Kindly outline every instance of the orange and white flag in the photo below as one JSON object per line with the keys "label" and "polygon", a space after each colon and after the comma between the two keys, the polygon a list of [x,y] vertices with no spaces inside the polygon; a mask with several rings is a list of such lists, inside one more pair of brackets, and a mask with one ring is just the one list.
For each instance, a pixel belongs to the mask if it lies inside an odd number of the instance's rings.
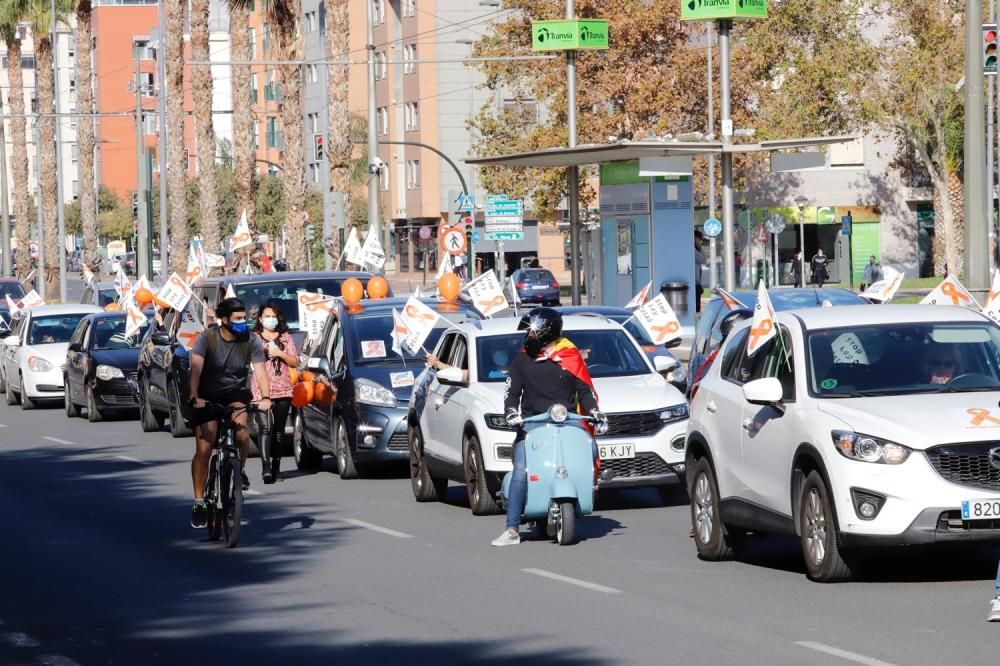
{"label": "orange and white flag", "polygon": [[719,296],[728,310],[732,311],[742,309],[746,309],[746,305],[736,297],[721,287],[717,287],[716,291]]}
{"label": "orange and white flag", "polygon": [[979,304],[955,276],[948,275],[939,285],[920,301],[921,304],[938,305],[948,305],[980,309]]}
{"label": "orange and white flag", "polygon": [[229,251],[234,252],[244,247],[250,246],[253,243],[247,220],[246,210],[244,210],[232,237],[230,238]]}
{"label": "orange and white flag", "polygon": [[661,345],[670,340],[681,336],[681,325],[676,315],[665,296],[661,293],[637,309],[634,314],[635,319],[640,323],[647,333],[651,341],[656,345]]}
{"label": "orange and white flag", "polygon": [[994,274],[993,280],[986,300],[982,309],[983,314],[996,323],[1000,323],[1000,268]]}
{"label": "orange and white flag", "polygon": [[757,299],[754,309],[754,313],[747,346],[747,356],[751,356],[777,335],[777,331],[775,313],[767,291],[762,281],[758,287]]}
{"label": "orange and white flag", "polygon": [[147,318],[140,308],[133,302],[127,304],[126,313],[126,329],[125,334],[126,338],[130,338],[141,330]]}
{"label": "orange and white flag", "polygon": [[88,267],[85,264],[81,269],[83,277],[88,284],[92,284],[95,277],[93,271]]}
{"label": "orange and white flag", "polygon": [[866,299],[873,301],[878,301],[884,304],[891,301],[902,282],[903,274],[889,267],[883,268],[883,278],[880,280],[870,285],[862,295]]}
{"label": "orange and white flag", "polygon": [[392,312],[393,320],[393,329],[391,333],[392,346],[391,347],[393,352],[402,357],[403,357],[403,350],[402,345],[406,339],[410,336],[411,332],[404,322],[397,309],[393,308]]}
{"label": "orange and white flag", "polygon": [[490,318],[494,315],[510,307],[496,274],[491,270],[487,270],[474,280],[468,283],[463,289],[468,292],[473,304],[485,317]]}
{"label": "orange and white flag", "polygon": [[648,302],[652,285],[652,281],[649,281],[624,307],[630,309],[638,308]]}
{"label": "orange and white flag", "polygon": [[22,297],[21,302],[22,309],[25,308],[31,308],[45,305],[46,303],[44,299],[38,294],[36,290],[32,289],[29,293]]}

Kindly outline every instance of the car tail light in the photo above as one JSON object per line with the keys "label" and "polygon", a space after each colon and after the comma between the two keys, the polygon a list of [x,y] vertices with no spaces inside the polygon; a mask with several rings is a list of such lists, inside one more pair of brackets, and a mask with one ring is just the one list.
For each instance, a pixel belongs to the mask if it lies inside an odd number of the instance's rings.
{"label": "car tail light", "polygon": [[558,282],[557,281],[553,281],[550,285],[554,288],[559,288],[560,286]]}
{"label": "car tail light", "polygon": [[521,289],[525,288],[527,286],[526,283],[522,282],[518,282],[514,284],[516,288]]}

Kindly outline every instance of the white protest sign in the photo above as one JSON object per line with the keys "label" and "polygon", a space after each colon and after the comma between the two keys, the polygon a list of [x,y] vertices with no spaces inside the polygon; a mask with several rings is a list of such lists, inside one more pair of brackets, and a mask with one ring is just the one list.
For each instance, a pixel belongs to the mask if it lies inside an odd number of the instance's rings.
{"label": "white protest sign", "polygon": [[147,318],[140,308],[133,303],[128,304],[126,311],[126,323],[125,338],[131,337],[141,329]]}
{"label": "white protest sign", "polygon": [[189,252],[189,257],[185,277],[187,284],[192,285],[196,284],[205,277],[205,269],[197,253],[192,246]]}
{"label": "white protest sign", "polygon": [[352,228],[345,244],[344,253],[344,257],[349,262],[364,267],[364,253],[358,238],[358,233],[356,228]]}
{"label": "white protest sign", "polygon": [[867,354],[857,335],[853,333],[843,333],[836,337],[831,345],[831,349],[833,353],[834,363],[843,364],[852,364],[869,365],[869,360]]}
{"label": "white protest sign", "polygon": [[747,356],[751,356],[760,349],[777,334],[774,309],[770,301],[768,293],[762,280],[758,287],[757,301],[754,308],[754,314],[750,331],[750,338],[747,344]]}
{"label": "white protest sign", "polygon": [[374,230],[370,230],[367,235],[362,250],[362,258],[364,265],[381,268],[385,262],[385,254]]}
{"label": "white protest sign", "polygon": [[892,300],[901,283],[904,275],[888,266],[883,269],[883,278],[869,286],[862,295],[865,299],[887,303]]}
{"label": "white protest sign", "polygon": [[19,304],[13,300],[9,294],[6,294],[5,296],[11,316],[14,318],[18,317],[24,308],[25,307],[23,303]]}
{"label": "white protest sign", "polygon": [[178,311],[182,311],[194,295],[187,283],[174,271],[170,276],[164,285],[156,295],[155,300],[161,307],[172,308]]}
{"label": "white protest sign", "polygon": [[640,307],[648,301],[652,285],[652,281],[649,281],[625,306],[625,308],[631,309]]}
{"label": "white protest sign", "polygon": [[971,308],[979,308],[979,305],[963,285],[953,275],[948,275],[939,285],[920,301],[920,304],[937,305],[950,305]]}
{"label": "white protest sign", "polygon": [[250,246],[253,243],[248,224],[246,210],[243,210],[240,220],[230,240],[229,249],[231,253],[244,247]]}
{"label": "white protest sign", "polygon": [[475,308],[479,310],[485,317],[489,317],[508,308],[509,305],[502,288],[496,275],[492,270],[488,270],[464,287],[468,292]]}
{"label": "white protest sign", "polygon": [[44,305],[46,304],[45,300],[38,294],[36,290],[32,289],[29,293],[22,297],[21,302],[22,308],[31,308]]}
{"label": "white protest sign", "polygon": [[185,308],[181,313],[181,322],[178,329],[177,338],[184,347],[189,351],[193,348],[194,344],[198,337],[206,328],[196,319],[193,313],[189,309]]}
{"label": "white protest sign", "polygon": [[401,317],[404,325],[410,332],[402,342],[402,347],[412,354],[416,355],[422,347],[437,323],[439,314],[416,298],[410,297],[405,304]]}
{"label": "white protest sign", "polygon": [[394,307],[392,311],[393,321],[393,329],[391,333],[392,344],[391,348],[393,352],[402,357],[403,355],[401,344],[410,334],[410,330],[403,321],[397,310]]}
{"label": "white protest sign", "polygon": [[681,331],[681,325],[676,315],[665,296],[661,293],[655,298],[649,301],[637,309],[634,314],[635,319],[641,324],[655,345],[661,345],[674,338],[680,337]]}
{"label": "white protest sign", "polygon": [[318,338],[322,332],[323,328],[328,317],[333,312],[335,299],[334,297],[318,293],[303,291],[298,291],[297,296],[299,323],[299,329],[307,334],[311,338]]}

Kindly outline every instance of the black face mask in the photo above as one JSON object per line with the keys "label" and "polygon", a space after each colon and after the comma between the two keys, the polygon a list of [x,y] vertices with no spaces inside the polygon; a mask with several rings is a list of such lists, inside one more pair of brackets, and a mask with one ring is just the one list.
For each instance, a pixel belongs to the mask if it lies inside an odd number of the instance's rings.
{"label": "black face mask", "polygon": [[526,352],[532,357],[536,357],[540,355],[544,346],[538,336],[530,335],[526,336],[524,348]]}

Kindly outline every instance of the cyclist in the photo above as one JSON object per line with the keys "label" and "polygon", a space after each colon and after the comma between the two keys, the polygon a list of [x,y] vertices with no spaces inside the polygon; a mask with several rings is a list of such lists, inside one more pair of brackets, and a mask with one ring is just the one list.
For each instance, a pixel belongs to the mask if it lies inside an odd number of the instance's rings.
{"label": "cyclist", "polygon": [[[191,524],[197,529],[207,525],[207,510],[204,498],[209,463],[219,427],[219,412],[208,405],[208,402],[242,408],[253,400],[250,386],[252,365],[254,379],[260,391],[259,409],[267,412],[270,408],[270,386],[265,365],[266,355],[259,336],[251,336],[248,328],[246,306],[238,298],[226,298],[216,308],[217,325],[207,329],[197,338],[190,355],[190,401],[194,408],[193,423],[195,427],[196,451],[192,461],[192,475],[194,495]],[[241,452],[241,459],[244,469],[249,446],[246,410],[233,414],[234,435]],[[244,470],[242,481],[244,489],[249,489],[249,483]]]}

